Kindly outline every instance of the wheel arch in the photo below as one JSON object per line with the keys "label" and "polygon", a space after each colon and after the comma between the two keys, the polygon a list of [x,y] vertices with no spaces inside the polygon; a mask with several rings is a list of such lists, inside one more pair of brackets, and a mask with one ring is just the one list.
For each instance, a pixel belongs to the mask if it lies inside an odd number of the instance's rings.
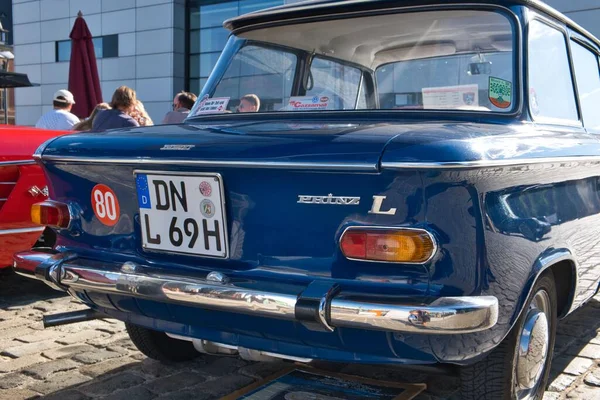
{"label": "wheel arch", "polygon": [[[527,295],[525,299],[529,297],[531,291],[537,281],[544,272],[549,271],[553,272],[557,293],[557,314],[558,318],[563,318],[571,312],[573,303],[577,292],[578,278],[578,264],[574,255],[568,248],[552,248],[541,254],[534,264],[530,278],[527,286]],[[521,304],[521,312],[523,306]]]}

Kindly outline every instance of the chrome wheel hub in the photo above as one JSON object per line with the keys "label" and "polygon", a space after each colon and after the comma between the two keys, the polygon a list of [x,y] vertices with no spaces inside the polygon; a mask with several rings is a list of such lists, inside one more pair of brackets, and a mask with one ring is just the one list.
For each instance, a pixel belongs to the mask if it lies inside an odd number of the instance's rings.
{"label": "chrome wheel hub", "polygon": [[535,295],[526,313],[525,321],[522,328],[519,338],[516,365],[516,379],[518,387],[518,399],[528,399],[536,393],[543,375],[548,355],[549,341],[550,336],[548,315],[550,311],[550,302],[548,294],[544,290],[540,290]]}

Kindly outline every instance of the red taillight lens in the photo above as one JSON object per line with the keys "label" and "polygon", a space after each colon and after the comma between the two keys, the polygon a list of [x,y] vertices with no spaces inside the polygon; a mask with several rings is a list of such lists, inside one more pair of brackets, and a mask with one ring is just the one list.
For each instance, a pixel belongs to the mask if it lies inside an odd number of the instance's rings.
{"label": "red taillight lens", "polygon": [[66,204],[54,201],[45,201],[32,205],[31,211],[31,219],[33,223],[59,228],[66,228],[69,226],[71,218],[68,206]]}
{"label": "red taillight lens", "polygon": [[427,261],[432,257],[435,250],[435,245],[432,236],[425,231],[418,229],[387,230],[354,228],[346,231],[343,235],[340,241],[341,250],[345,257],[355,259],[377,261],[416,263],[422,263]]}

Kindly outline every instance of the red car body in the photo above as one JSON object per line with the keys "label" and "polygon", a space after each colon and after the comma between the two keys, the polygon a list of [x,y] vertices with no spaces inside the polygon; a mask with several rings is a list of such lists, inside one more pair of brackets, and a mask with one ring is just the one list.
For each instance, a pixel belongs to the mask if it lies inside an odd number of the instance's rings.
{"label": "red car body", "polygon": [[45,178],[41,169],[34,161],[32,156],[38,146],[48,139],[67,133],[63,131],[56,131],[6,125],[0,125],[0,269],[12,265],[12,255],[16,252],[30,249],[39,238],[44,228],[31,222],[30,211],[32,204],[47,199]]}

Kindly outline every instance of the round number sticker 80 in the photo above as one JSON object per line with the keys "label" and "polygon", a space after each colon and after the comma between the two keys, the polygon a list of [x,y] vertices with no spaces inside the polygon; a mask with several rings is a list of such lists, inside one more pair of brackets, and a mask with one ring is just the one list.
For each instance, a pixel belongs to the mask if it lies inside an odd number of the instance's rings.
{"label": "round number sticker 80", "polygon": [[113,190],[107,186],[102,184],[98,184],[92,189],[91,198],[92,206],[96,217],[104,224],[108,226],[112,226],[116,224],[120,215],[120,209],[117,197]]}

